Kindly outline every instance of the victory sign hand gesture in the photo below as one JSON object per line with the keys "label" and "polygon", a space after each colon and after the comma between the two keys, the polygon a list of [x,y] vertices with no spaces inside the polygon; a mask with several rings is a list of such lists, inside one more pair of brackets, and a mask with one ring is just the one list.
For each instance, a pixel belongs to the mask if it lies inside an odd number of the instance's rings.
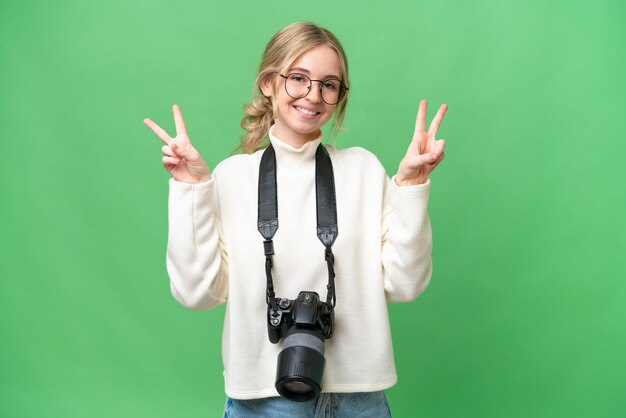
{"label": "victory sign hand gesture", "polygon": [[207,181],[211,179],[210,171],[207,165],[200,155],[191,143],[188,137],[184,121],[178,105],[174,105],[173,108],[176,130],[176,137],[172,138],[160,127],[148,118],[144,119],[144,124],[149,128],[166,144],[162,148],[163,155],[162,162],[165,168],[175,180],[187,183],[199,183]]}
{"label": "victory sign hand gesture", "polygon": [[426,119],[426,111],[427,105],[425,100],[421,100],[419,107],[414,134],[405,156],[400,163],[395,180],[399,186],[419,184],[426,182],[430,173],[434,170],[444,157],[445,140],[435,140],[436,133],[447,110],[447,105],[443,104],[438,111],[429,128],[428,132],[425,131]]}

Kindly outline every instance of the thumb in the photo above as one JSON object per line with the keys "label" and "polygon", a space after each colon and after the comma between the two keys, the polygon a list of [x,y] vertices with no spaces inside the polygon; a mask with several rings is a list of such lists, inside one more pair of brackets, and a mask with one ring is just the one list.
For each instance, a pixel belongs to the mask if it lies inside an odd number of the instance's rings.
{"label": "thumb", "polygon": [[189,155],[189,150],[185,148],[185,149],[182,148],[178,145],[174,143],[173,142],[170,146],[170,147],[174,153],[178,158],[187,158]]}
{"label": "thumb", "polygon": [[423,153],[425,154],[421,154],[413,156],[412,161],[413,165],[419,167],[433,162],[436,160],[436,156],[432,153]]}

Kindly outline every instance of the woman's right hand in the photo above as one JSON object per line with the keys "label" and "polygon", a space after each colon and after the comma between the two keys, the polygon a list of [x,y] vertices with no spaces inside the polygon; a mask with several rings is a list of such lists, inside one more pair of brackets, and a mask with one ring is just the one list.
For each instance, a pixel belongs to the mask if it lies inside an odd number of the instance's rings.
{"label": "woman's right hand", "polygon": [[205,182],[211,179],[210,171],[206,163],[191,143],[187,134],[183,118],[178,105],[173,105],[173,111],[176,129],[176,137],[172,138],[160,127],[148,118],[144,119],[144,124],[149,128],[166,144],[162,148],[163,155],[162,162],[164,167],[176,181],[188,183],[198,183]]}

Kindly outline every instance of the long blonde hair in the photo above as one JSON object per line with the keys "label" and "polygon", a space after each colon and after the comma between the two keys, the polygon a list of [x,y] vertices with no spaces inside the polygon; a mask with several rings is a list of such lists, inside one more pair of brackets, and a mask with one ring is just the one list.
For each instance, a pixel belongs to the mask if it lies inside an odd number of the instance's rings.
{"label": "long blonde hair", "polygon": [[[296,22],[285,27],[275,34],[266,46],[253,88],[253,99],[243,106],[245,114],[241,121],[241,126],[247,131],[242,137],[238,148],[247,154],[263,148],[262,141],[266,136],[274,120],[274,116],[277,111],[277,104],[272,102],[271,98],[264,96],[260,88],[262,82],[268,79],[273,82],[277,74],[290,66],[300,55],[317,46],[327,45],[336,51],[340,62],[342,82],[349,88],[348,65],[345,53],[341,44],[331,32],[310,22]],[[337,104],[334,112],[332,136],[334,137],[341,131],[346,130],[341,126],[343,121],[348,98],[347,91],[342,100]]]}

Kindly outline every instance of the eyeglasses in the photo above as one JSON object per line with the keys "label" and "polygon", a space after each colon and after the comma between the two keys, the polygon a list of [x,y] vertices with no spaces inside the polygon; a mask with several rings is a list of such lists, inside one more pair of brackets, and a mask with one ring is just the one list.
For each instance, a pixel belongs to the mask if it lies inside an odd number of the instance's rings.
{"label": "eyeglasses", "polygon": [[339,79],[313,80],[306,75],[298,73],[293,73],[286,76],[280,73],[279,75],[285,79],[285,88],[287,93],[291,98],[296,99],[304,98],[311,90],[312,82],[318,82],[321,84],[320,89],[321,98],[326,103],[330,105],[336,104],[344,98],[345,92],[350,89],[342,83]]}

